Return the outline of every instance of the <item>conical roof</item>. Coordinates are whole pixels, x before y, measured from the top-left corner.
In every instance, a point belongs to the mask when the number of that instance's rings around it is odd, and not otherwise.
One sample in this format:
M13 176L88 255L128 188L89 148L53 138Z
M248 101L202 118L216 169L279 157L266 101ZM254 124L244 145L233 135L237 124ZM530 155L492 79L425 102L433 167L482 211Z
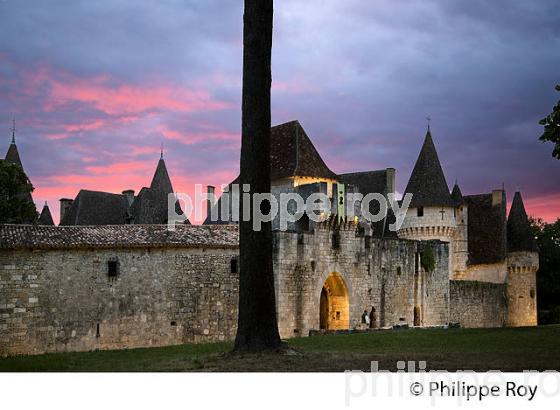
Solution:
M455 184L452 191L451 196L456 206L462 205L464 203L464 199L461 191L460 188L456 182Z
M13 140L11 144L10 145L6 154L5 161L9 163L17 165L23 168L21 160L18 151L17 147L14 141Z
M168 194L173 192L173 188L163 157L159 161L153 178L151 183L150 188L157 191L161 193Z
M45 201L45 204L41 212L40 216L38 220L38 224L41 225L54 226L54 222L48 205Z
M533 236L520 192L516 192L514 196L507 223L507 236L508 252L525 251L536 251L537 249L535 240Z
M443 206L454 207L454 202L450 194L432 137L430 130L428 130L421 150L404 193L414 194L409 207L432 206Z

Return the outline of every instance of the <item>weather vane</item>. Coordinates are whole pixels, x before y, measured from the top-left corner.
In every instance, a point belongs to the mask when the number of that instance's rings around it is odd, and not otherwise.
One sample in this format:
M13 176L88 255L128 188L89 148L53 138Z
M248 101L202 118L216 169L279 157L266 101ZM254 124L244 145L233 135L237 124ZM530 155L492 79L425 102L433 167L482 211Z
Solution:
M163 146L163 142L161 142L161 157L159 158L163 159L163 152L164 148Z
M430 130L430 126L431 116L427 116L426 118L427 122L427 128L429 132Z

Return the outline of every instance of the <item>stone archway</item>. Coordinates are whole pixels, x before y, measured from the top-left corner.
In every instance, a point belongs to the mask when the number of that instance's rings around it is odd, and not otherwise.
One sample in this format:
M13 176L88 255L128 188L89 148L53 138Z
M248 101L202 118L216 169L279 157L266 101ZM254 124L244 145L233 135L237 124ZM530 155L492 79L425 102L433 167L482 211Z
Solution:
M320 329L336 330L349 329L350 316L349 307L349 292L343 277L338 272L333 272L326 279L321 290L320 299Z

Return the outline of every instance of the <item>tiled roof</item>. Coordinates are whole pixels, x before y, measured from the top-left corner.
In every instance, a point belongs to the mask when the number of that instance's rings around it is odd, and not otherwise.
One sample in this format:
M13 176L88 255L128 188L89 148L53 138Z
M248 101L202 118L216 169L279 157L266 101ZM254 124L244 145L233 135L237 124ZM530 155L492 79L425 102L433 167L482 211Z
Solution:
M166 225L115 225L93 226L64 226L0 225L0 249L59 249L82 248L118 248L141 247L156 247L223 248L238 248L238 227L226 225L205 226L187 225L176 225L175 231L169 231Z
M437 153L430 131L428 131L426 135L424 143L404 193L410 193L414 195L409 207L432 206L446 206L453 207L454 203L451 197L447 183Z
M128 210L128 202L124 195L98 191L81 190L72 204L65 214L63 220L59 223L64 226L81 225L110 225L125 224Z
M506 257L506 204L505 193L502 193L501 202L493 205L493 194L487 194L464 196L464 200L468 207L468 219L467 223L468 235L468 240L469 264L480 264L493 263L501 261Z
M535 240L531 230L529 222L520 192L516 192L514 196L507 223L507 234L508 252L525 251L537 252L537 248Z
M292 176L301 176L336 179L336 175L328 168L319 154L303 128L297 120L271 127L271 179L274 180Z

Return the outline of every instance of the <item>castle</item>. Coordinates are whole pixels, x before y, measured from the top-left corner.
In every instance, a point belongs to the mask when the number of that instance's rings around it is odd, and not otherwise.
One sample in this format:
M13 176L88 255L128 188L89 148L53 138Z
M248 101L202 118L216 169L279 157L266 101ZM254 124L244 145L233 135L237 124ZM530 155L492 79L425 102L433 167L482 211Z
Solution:
M405 191L413 196L402 225L396 233L387 228L395 216L389 213L381 222L368 223L359 216L348 219L338 204L346 201L349 192L394 194L396 172L393 168L337 175L328 168L299 122L294 121L271 128L272 194L294 192L306 197L320 191L335 199L330 218L316 224L304 215L285 230L274 230L273 255L278 323L281 337L307 336L313 330L342 330L360 327L362 311L377 308L377 327L386 328L401 325L424 327L457 324L466 327L536 326L536 278L538 255L520 193L516 192L507 218L505 190L498 189L486 194L464 196L456 183L450 193L429 128ZM173 231L167 230L167 194L174 190L162 155L151 184L137 195L129 189L120 194L80 191L74 200L61 199L61 225L55 227L44 208L38 225L0 225L0 355L140 347L233 339L236 329L238 290L238 231L235 222L226 217L199 225L181 224ZM21 164L14 139L5 160ZM208 213L230 206L221 199L208 207Z

